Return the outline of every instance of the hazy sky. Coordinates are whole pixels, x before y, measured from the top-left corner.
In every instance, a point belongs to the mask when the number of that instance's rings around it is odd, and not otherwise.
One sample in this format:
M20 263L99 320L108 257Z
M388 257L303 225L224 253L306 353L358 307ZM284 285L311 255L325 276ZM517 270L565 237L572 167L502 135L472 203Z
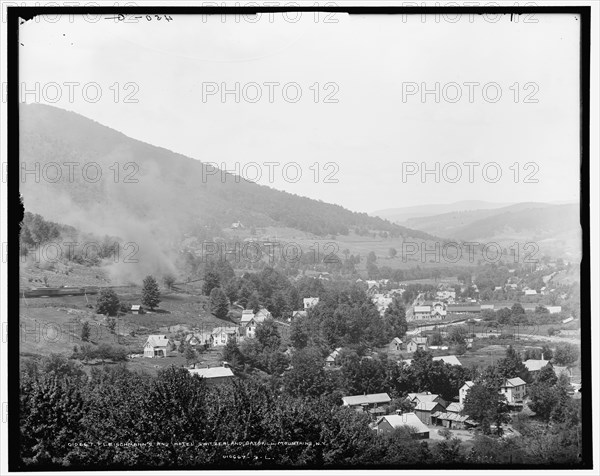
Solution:
M432 16L349 16L339 13L330 19L305 12L298 18L264 14L259 18L173 16L171 21L142 18L131 23L96 17L51 17L32 20L20 27L21 82L30 90L40 89L21 98L29 102L42 102L80 113L129 136L204 161L224 163L230 171L243 170L249 180L256 176L257 168L246 164L259 163L262 175L259 183L360 211L476 199L501 202L578 200L579 190L579 18L572 15L540 15L527 19L462 17L454 23ZM438 163L439 184L434 173L421 177L423 165L434 172ZM222 87L235 91L238 82L240 92L221 96ZM422 97L423 86L433 92ZM499 170L502 176L493 184Z

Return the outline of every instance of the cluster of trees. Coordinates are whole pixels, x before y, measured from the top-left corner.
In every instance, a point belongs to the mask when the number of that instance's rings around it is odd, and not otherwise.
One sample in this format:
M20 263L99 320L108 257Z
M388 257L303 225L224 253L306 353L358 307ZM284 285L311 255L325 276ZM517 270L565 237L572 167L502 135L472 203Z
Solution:
M116 292L110 288L106 288L101 290L96 302L96 313L111 316L117 316L119 312L127 312L129 309L122 304ZM143 281L141 296L141 301L142 305L153 310L157 307L161 301L159 288L156 279L149 274Z
M315 373L309 381L291 373L287 374L281 387L254 380L237 379L229 383L211 386L183 369L172 368L162 371L155 377L130 371L120 365L93 369L88 377L74 362L56 355L39 361L27 360L23 363L20 382L20 457L23 468L83 468L98 467L139 469L149 467L258 469L262 467L318 467L413 466L523 463L528 464L579 464L580 409L576 401L567 402L563 417L555 416L554 425L542 433L534 422L522 418L517 422L523 437L506 439L482 435L476 436L472 444L466 445L445 432L443 440L418 441L412 438L411 429L404 427L387 434L378 434L369 428L369 416L340 406L339 396L326 393L328 377ZM312 373L318 356L304 349L293 357L294 371L306 364Z
M25 212L21 223L20 236L20 254L24 256L29 254L30 248L36 247L60 240L60 249L56 251L48 249L47 256L38 256L37 259L44 259L60 261L68 261L88 265L99 265L101 260L118 256L120 239L114 237L104 236L103 238L90 234L83 234L73 227L45 220L42 215Z
M473 370L460 366L453 366L440 361L434 361L430 353L419 350L414 354L410 365L396 362L388 359L384 356L376 356L368 358L361 357L355 351L343 352L341 359L342 365L339 373L341 379L340 386L346 393L351 395L386 392L393 398L400 398L411 392L423 392L428 391L440 395L449 402L457 395L460 388L466 380L470 380L474 375Z
M203 294L210 297L211 309L212 313L218 317L227 318L227 309L229 304L236 304L246 309L251 309L257 312L264 307L276 318L290 317L293 311L303 308L302 298L311 296L318 297L323 296L327 292L322 281L317 279L306 277L292 283L285 274L279 270L269 266L255 273L245 273L240 277L236 276L229 262L221 259L207 262L204 275Z
M60 237L63 227L55 222L46 221L40 214L33 214L29 212L25 212L21 223L20 238L21 245L32 246L37 246L55 240Z
M239 356L242 363L246 364L251 368L255 368L275 377L279 377L287 367L289 363L288 357L285 353L286 348L283 344L280 333L274 321L269 319L265 321L257 326L254 338L248 338L243 341L239 347Z
M295 348L300 349L308 346L312 346L324 349L330 349L343 346L361 349L381 346L387 343L398 334L403 335L407 327L402 304L396 301L383 318L377 309L361 286L354 284L343 286L333 287L321 294L319 303L308 311L307 316L294 319L291 326L291 342Z
M565 420L565 413L569 411L568 407L570 402L569 391L571 387L569 379L567 375L563 373L557 377L553 368L549 364L539 371L535 379L529 388L528 392L530 400L529 406L545 423L559 423Z

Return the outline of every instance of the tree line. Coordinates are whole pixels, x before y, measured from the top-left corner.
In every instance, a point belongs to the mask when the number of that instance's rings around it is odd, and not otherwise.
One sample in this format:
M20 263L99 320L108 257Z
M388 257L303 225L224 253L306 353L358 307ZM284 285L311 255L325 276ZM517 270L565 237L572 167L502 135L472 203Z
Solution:
M334 467L414 467L519 463L549 465L560 463L576 466L579 462L577 432L580 410L575 401L541 433L538 426L548 424L521 419L517 422L522 437L505 439L479 433L471 443L464 443L445 432L442 440L419 441L412 438L411 429L403 427L388 434L378 434L370 429L368 416L342 407L337 395L323 393L300 380L301 387L292 388L292 377L281 389L260 381L240 379L222 385L212 385L182 369L167 368L155 377L131 371L120 365L94 368L88 376L72 362L58 356L36 360L24 360L21 371L20 426L20 458L24 469L89 468L212 468L251 469L285 467L321 468Z

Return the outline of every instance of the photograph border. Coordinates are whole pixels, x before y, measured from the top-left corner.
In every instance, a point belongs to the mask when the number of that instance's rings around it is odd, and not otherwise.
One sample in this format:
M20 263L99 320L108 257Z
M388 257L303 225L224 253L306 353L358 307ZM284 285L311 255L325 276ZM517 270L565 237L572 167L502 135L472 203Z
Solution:
M234 7L223 6L219 7L184 6L160 7L148 6L114 7L97 6L83 7L41 7L7 6L7 63L8 67L7 88L7 137L8 141L7 188L7 217L8 247L13 250L19 249L19 226L24 214L24 209L19 192L20 177L19 144L19 24L40 15L121 14L168 14L173 15L238 14L300 12L347 13L351 15L366 15L477 14L580 14L580 181L581 269L581 309L582 439L582 465L555 464L551 466L518 464L510 465L492 465L364 466L354 466L350 469L421 469L425 470L444 469L592 469L592 409L591 284L590 225L590 81L591 6L570 6L484 7L442 7L362 6L264 7L260 6ZM8 326L8 420L9 450L8 467L11 472L46 471L156 470L165 471L195 469L188 467L157 468L153 467L58 467L25 466L20 458L20 444L19 355L20 339L19 316L12 315L19 312L19 256L14 252L7 259L9 325ZM302 470L313 469L349 469L345 466L311 467L279 467L266 465L256 469ZM230 470L235 468L223 465L198 468L204 470Z

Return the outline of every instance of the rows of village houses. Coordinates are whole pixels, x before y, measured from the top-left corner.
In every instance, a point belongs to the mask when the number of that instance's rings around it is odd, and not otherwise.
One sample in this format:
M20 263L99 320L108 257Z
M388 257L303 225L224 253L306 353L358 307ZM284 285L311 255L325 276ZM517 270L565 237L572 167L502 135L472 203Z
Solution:
M418 393L410 393L405 397L411 408L410 411L397 410L389 415L386 408L391 402L391 398L387 393L347 396L343 397L343 405L359 412L366 412L370 418L370 428L379 433L390 432L400 427L406 426L410 428L415 438L422 439L430 438L430 432L443 428L451 430L467 430L478 425L468 415L462 414L464 407L465 400L471 388L476 384L472 381L466 381L459 390L458 401L449 402L444 400L441 396L426 391ZM527 384L519 377L505 379L499 391L499 395L503 395L512 412L522 411L527 401ZM550 362L543 359L531 359L523 362L533 376L548 364L552 367L557 376L564 372L570 373L566 367L553 366ZM462 365L456 356L439 356L433 360L442 360L451 365ZM573 393L574 398L578 398L578 392ZM410 360L404 360L408 365L410 365ZM338 353L342 349L336 349Z
M254 338L259 324L272 317L271 313L265 308L261 308L256 314L253 310L243 310L239 325L235 326L222 326L216 327L209 331L192 332L187 334L182 342L170 339L166 334L149 335L144 345L143 358L156 358L167 357L171 346L179 347L182 343L194 348L199 347L209 348L214 347L224 347L232 339L239 343L248 338ZM235 375L224 362L221 367L195 368L189 369L190 373L206 378L213 382L223 381ZM319 303L319 297L310 297L303 300L304 310L294 311L294 316L307 314L307 310ZM292 353L289 349L286 353Z
M184 343L194 347L198 346L213 347L225 346L230 339L235 339L237 343L242 341L247 338L254 338L256 333L257 326L266 320L272 318L271 314L266 308L262 308L256 313L252 310L243 310L239 324L235 326L222 326L216 327L209 331L191 332L185 338ZM172 341L165 335L150 335L145 343L143 356L149 358L162 357L166 357L169 345L174 343L177 347L181 342ZM305 315L310 308L319 303L319 297L310 297L303 300L304 309L293 313L294 316Z
M233 326L222 326L216 327L209 331L192 332L186 335L183 342L170 340L166 335L150 335L145 343L143 357L151 358L162 357L167 357L168 349L172 343L177 347L182 343L195 347L199 347L204 346L204 348L225 346L230 339L235 339L237 343L242 341L246 338L251 338L255 337L256 329L259 324L272 317L270 312L267 309L263 308L256 313L251 310L243 310L239 325Z
M442 427L450 429L467 429L476 425L468 416L462 414L465 399L474 382L467 380L459 390L458 401L448 403L439 395L426 392L408 394L407 398L412 408L411 412L403 412L399 410L392 414L386 414L386 406L392 401L387 393L348 396L342 397L343 405L359 412L368 412L371 421L370 426L374 431L382 433L391 431L402 426L409 426L416 438L429 438L431 429ZM230 339L234 338L239 341L249 337L254 337L258 324L272 316L265 308L256 313L251 310L244 310L239 326L218 327L207 333L193 333L186 336L185 341L192 346L202 345L214 347L225 346ZM499 392L512 409L518 411L522 409L527 397L527 383L517 376L504 380ZM227 381L234 377L234 373L224 361L220 367L194 368L187 369L190 373L206 379L211 384ZM150 335L144 347L144 358L166 357L169 351L170 339L165 335ZM397 337L389 343L389 351L403 350L413 353L420 349L426 351L434 347L428 345L427 337L415 336L403 340ZM557 375L570 372L568 368L556 366L543 359L529 359L523 363L533 376L547 365L551 366ZM339 366L342 348L336 348L324 361L325 368ZM440 360L449 365L463 365L456 355L434 356L433 361ZM304 310L296 312L305 313L319 302L319 298L305 298L304 303ZM412 359L401 359L397 362L411 365Z
M434 300L425 300L422 294L415 299L414 305L409 308L406 317L407 321L428 320L444 320L449 315L463 315L475 318L485 310L497 311L502 308L506 307L510 308L511 304L503 303L481 303L475 298L466 299L461 302L456 302L456 292L443 284L439 284ZM382 316L393 300L395 296L402 296L404 289L400 288L382 291L388 284L389 280L370 280L364 281L367 286L367 293ZM551 315L562 312L562 306L544 306ZM525 311L534 311L538 304L534 303L521 303ZM537 295L538 291L524 287L522 291L525 296ZM568 323L574 319L568 318L562 323ZM517 284L506 284L511 288ZM544 287L539 294L545 294ZM504 289L497 286L496 290ZM476 290L476 285L472 285Z

